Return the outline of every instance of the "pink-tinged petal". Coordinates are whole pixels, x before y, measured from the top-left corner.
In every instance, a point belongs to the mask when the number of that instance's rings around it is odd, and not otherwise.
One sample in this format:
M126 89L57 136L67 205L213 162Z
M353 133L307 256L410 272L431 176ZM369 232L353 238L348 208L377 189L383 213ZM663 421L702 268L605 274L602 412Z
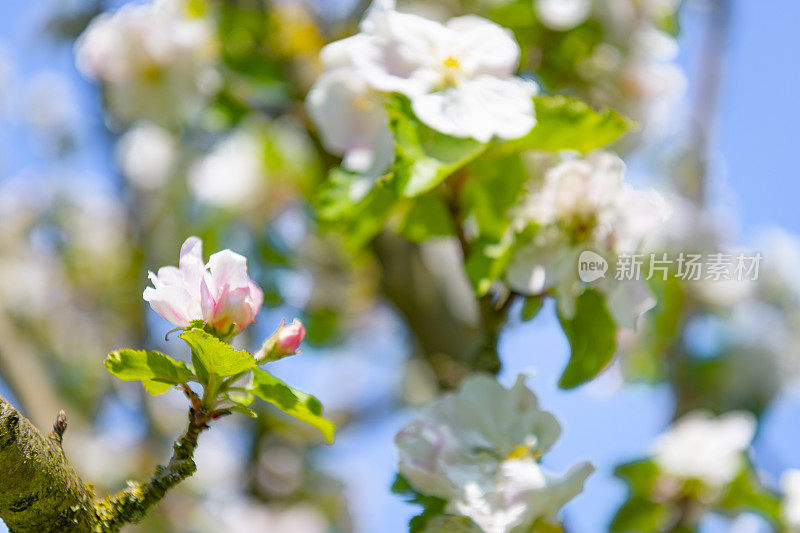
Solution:
M202 241L197 237L193 236L186 239L181 248L179 263L179 267L185 283L190 287L194 289L198 288L204 272L205 267L202 255ZM191 294L199 295L193 290Z
M245 287L241 287L236 289L231 289L227 285L219 296L212 316L205 318L217 331L224 333L237 333L246 327L252 322L254 315L251 308L247 303L249 296L249 288Z
M166 286L159 289L148 287L144 290L143 295L144 300L149 302L153 310L170 322L180 327L187 327L192 319L200 317L194 314L198 309L194 309L193 303L184 289L177 286Z
M250 293L249 295L251 308L254 316L257 314L263 304L264 298L264 294L260 287L250 280L249 287Z
M203 319L210 322L214 315L217 306L216 291L210 274L205 273L201 281L200 290L200 305Z
M207 265L217 291L220 291L224 285L229 285L233 288L247 287L249 282L247 274L247 267L246 258L229 250L223 250L212 255Z
M183 277L180 271L175 266L166 266L159 269L157 275L151 272L149 272L148 276L156 289L169 285L183 285Z

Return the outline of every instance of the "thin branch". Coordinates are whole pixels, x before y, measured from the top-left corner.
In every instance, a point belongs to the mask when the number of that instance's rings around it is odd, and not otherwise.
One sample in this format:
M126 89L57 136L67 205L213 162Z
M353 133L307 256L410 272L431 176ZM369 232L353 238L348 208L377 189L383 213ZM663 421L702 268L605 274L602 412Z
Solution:
M162 500L168 491L195 473L196 467L193 457L200 433L208 428L207 424L213 417L204 411L191 408L189 414L189 421L186 431L173 445L173 454L167 466L158 466L150 480L145 483L129 482L128 487L113 496L109 496L95 505L103 531L118 531L124 524L140 522L152 507Z

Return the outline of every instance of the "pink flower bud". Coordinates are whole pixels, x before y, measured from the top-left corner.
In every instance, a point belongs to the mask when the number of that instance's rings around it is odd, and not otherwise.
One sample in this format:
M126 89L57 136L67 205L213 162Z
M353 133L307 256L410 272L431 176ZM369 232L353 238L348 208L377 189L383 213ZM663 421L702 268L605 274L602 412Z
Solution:
M283 356L292 355L296 353L306 334L305 328L299 320L295 318L289 325L283 325L278 329L276 342L274 348L274 355Z

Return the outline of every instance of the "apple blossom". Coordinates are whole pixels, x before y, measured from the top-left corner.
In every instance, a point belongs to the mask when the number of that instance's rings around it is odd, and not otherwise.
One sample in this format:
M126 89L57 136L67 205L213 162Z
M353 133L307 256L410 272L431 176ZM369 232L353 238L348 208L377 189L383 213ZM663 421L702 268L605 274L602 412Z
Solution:
M749 412L730 412L715 418L707 412L697 411L685 415L655 441L653 447L653 459L663 472L684 480L691 479L699 480L709 487L718 488L732 481L745 465L744 453L754 436L756 424L755 419Z
M160 268L157 275L150 271L149 276L153 286L145 289L143 297L158 314L178 327L187 328L193 320L202 320L221 335L228 336L236 334L253 322L263 302L263 291L248 277L246 258L229 250L223 250L212 255L207 264L203 264L201 239L190 236L182 245L178 267L168 266Z
M170 133L161 127L149 122L140 122L130 129L120 138L116 150L116 158L121 171L132 184L144 190L153 190L164 184L169 177L176 159L176 142Z
M560 425L550 413L540 410L535 395L524 385L524 378L520 377L511 389L506 389L488 374L469 377L457 392L448 394L428 406L419 419L406 426L395 438L399 454L399 471L416 491L448 500L446 512L470 518L486 533L508 533L529 527L537 519L554 521L560 508L582 490L583 483L594 468L588 463L577 464L562 476L547 473L537 461L556 441L560 433Z
M211 151L192 166L188 178L189 186L197 198L208 204L225 208L248 207L258 198L257 191L262 187L266 177L264 150L255 135L246 131L236 131L218 143Z
M189 15L182 0L157 0L141 4L126 4L114 12L101 13L93 20L75 43L76 65L83 75L105 83L109 105L117 119L125 122L137 119L146 119L164 125L174 126L197 112L211 87L208 82L216 54L215 29L210 19Z
M309 93L306 104L327 150L344 156L343 166L359 173L376 176L388 169L393 153L393 143L384 106L387 93L402 93L410 98L413 111L423 123L443 133L457 137L470 137L486 143L494 136L506 139L524 136L535 124L532 96L537 90L536 85L514 76L519 60L520 50L509 31L489 21L476 16L459 17L442 24L417 15L396 12L392 1L374 2L363 20L357 35L330 44L322 50L321 59L325 70Z
M541 187L530 194L517 212L517 224L524 227L532 223L538 227L531 241L516 251L506 272L507 281L512 288L525 294L541 294L552 289L556 291L561 312L568 317L573 316L575 299L584 289L578 277L577 268L579 255L586 250L596 251L613 265L618 254L636 252L647 234L660 226L668 213L665 201L653 191L645 192L637 191L622 182L626 165L614 154L600 151L589 154L584 159L568 158L546 171ZM638 316L656 304L643 279L618 282L608 275L592 284L607 295L610 310L619 325L632 328Z

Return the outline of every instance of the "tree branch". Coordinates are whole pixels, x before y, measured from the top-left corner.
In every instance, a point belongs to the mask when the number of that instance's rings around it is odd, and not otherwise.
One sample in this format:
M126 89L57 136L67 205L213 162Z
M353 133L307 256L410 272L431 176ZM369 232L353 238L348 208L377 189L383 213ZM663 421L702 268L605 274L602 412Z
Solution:
M13 533L103 533L119 531L124 524L140 522L150 509L164 497L167 491L195 473L196 467L193 458L199 436L213 416L202 409L190 408L188 425L183 435L174 443L172 456L167 466L158 466L150 480L145 483L129 482L128 487L115 495L97 501L90 487L82 481L65 456L60 442L66 427L66 416L63 411L58 414L51 434L45 436L0 395L0 471L4 475L0 481L0 517Z
M13 533L77 532L91 532L95 523L93 493L81 480L64 455L59 439L45 436L0 395L0 471L2 475L0 482L0 516ZM61 430L54 428L54 436Z
M145 483L129 482L128 487L113 496L109 496L96 504L97 515L103 531L118 531L124 524L140 522L146 515L148 511L164 497L167 491L195 473L196 467L193 457L200 433L208 428L207 422L212 418L203 411L191 408L189 414L189 423L184 433L173 445L173 454L167 466L158 466L150 480Z

